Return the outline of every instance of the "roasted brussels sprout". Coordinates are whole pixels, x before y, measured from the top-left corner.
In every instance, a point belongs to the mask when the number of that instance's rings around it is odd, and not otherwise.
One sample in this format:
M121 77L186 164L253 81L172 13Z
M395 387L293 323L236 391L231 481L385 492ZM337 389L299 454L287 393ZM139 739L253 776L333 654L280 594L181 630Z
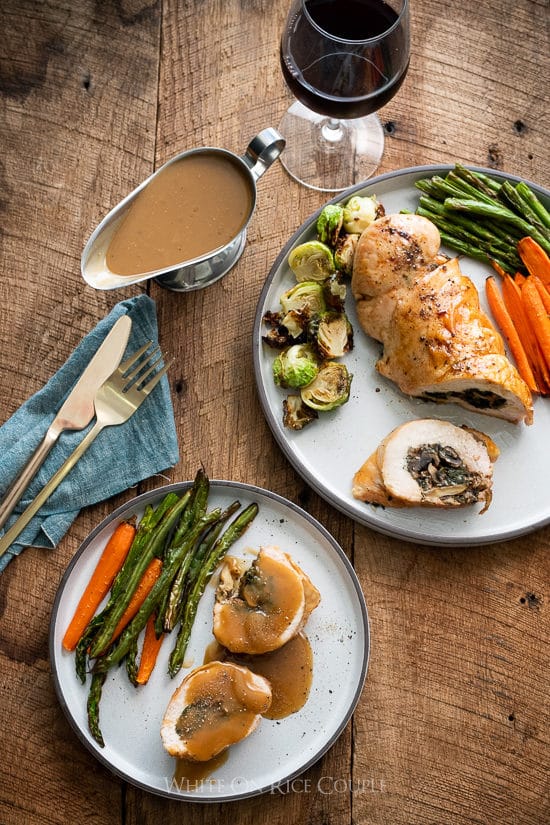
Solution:
M319 241L334 247L341 229L343 221L343 206L336 204L327 204L320 213L316 223L316 227Z
M319 417L317 411L305 405L302 399L299 395L289 395L283 402L283 425L288 428L295 430L300 430Z
M314 281L302 281L288 290L281 296L280 301L284 314L292 311L296 311L304 315L304 317L309 318L318 313L325 311L326 307L323 286L320 282Z
M288 329L282 323L282 314L269 311L263 315L263 321L270 327L266 333L262 335L262 340L269 346L276 349L283 349L296 342L294 337L290 333Z
M346 284L343 282L339 273L336 273L324 282L323 287L324 295L327 308L341 312L344 310L345 301L347 290Z
M344 312L327 312L316 317L310 322L308 330L308 337L319 354L324 359L340 358L353 347L353 331L352 326Z
M354 257L356 248L360 235L356 233L342 234L338 239L334 251L334 257L336 268L343 273L350 276L352 275Z
M299 245L292 250L288 259L288 263L293 272L298 282L311 281L323 281L333 273L335 269L333 254L329 247L318 241L310 241Z
M296 344L282 351L273 362L273 376L276 385L286 388L301 388L310 383L317 375L319 368L319 361L313 348L307 344Z
M302 340L297 340L303 338L305 343L306 332L309 319L310 317L297 310L291 310L283 316L281 324L287 331L292 340L291 343L302 343Z
M360 233L376 219L377 215L377 203L376 196L353 196L346 204L343 211L343 227L346 233Z
M352 377L343 363L334 361L328 361L322 364L314 380L300 390L301 398L306 405L317 411L327 411L332 410L344 404L349 399Z

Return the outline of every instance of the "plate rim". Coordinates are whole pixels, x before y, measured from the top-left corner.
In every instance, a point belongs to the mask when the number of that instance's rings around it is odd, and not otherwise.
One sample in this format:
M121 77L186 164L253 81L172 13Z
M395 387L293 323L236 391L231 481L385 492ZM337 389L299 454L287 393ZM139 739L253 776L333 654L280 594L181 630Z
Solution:
M291 782L321 759L342 734L354 713L364 688L370 660L371 644L370 621L365 597L355 569L337 540L317 519L295 503L277 493L257 485L222 479L210 479L210 488L234 489L246 491L249 496L257 495L265 497L292 511L307 522L324 538L341 562L355 591L361 615L361 624L364 633L363 658L356 688L352 699L335 732L304 764L288 774L264 786L232 795L223 795L207 797L196 797L190 792L165 790L151 786L112 764L108 758L89 740L73 715L64 696L57 666L57 651L55 641L55 631L61 599L72 572L80 558L94 540L107 526L131 511L153 499L171 492L183 492L194 484L190 480L163 485L140 494L119 506L98 523L77 548L65 570L57 588L50 616L48 648L52 679L57 700L71 728L80 742L110 773L135 787L157 796L183 802L206 804L225 803L251 798L268 792L271 788Z
M550 510L547 516L529 525L511 529L504 535L489 535L481 537L462 537L455 539L452 535L433 538L423 533L415 533L402 527L382 524L371 517L367 510L361 518L347 500L341 496L336 500L296 457L288 440L276 421L267 396L262 378L261 360L262 344L261 336L262 320L261 309L277 273L298 238L312 226L326 205L340 202L350 197L356 192L407 176L427 176L446 173L455 168L456 163L411 166L387 172L364 180L336 194L305 219L285 243L275 259L264 282L257 302L252 337L253 362L256 387L261 406L271 432L283 454L297 473L323 500L358 524L373 530L377 533L401 540L422 545L451 547L487 545L510 540L550 525ZM482 166L464 163L467 169L514 182L524 182L539 194L550 201L550 190L521 176Z

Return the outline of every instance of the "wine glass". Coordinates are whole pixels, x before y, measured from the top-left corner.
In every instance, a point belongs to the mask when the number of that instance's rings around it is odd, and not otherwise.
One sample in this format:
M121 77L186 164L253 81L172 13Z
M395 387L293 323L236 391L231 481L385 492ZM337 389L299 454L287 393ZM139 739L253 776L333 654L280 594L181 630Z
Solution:
M280 57L282 70L286 84L297 99L284 115L279 127L287 142L281 161L291 176L308 187L324 191L339 191L371 176L378 167L384 149L384 130L375 112L394 96L404 80L409 65L409 0L293 0L281 38Z

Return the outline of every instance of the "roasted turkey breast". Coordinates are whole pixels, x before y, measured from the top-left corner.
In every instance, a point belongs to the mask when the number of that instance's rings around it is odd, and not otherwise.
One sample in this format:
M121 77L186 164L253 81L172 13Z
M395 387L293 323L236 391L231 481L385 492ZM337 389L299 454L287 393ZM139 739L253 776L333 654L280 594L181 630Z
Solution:
M248 668L231 663L215 661L192 670L172 696L161 725L161 736L164 747L170 755L194 761L208 761L228 747L243 739L252 733L271 704L272 696L271 686L265 678L252 672Z
M483 512L491 504L492 466L500 451L489 437L476 430L457 426L449 422L432 419L420 419L408 422L394 429L380 444L354 475L352 492L355 498L374 504L392 507L421 506L452 508L484 502Z
M480 306L478 293L472 281L461 272L458 259L445 260L440 253L440 237L437 228L425 218L410 214L396 214L377 219L362 233L356 249L352 279L352 291L357 303L358 319L364 331L383 344L383 353L376 366L380 373L396 383L404 393L436 402L454 402L468 409L514 422L532 423L532 399L529 389L507 357L502 339Z

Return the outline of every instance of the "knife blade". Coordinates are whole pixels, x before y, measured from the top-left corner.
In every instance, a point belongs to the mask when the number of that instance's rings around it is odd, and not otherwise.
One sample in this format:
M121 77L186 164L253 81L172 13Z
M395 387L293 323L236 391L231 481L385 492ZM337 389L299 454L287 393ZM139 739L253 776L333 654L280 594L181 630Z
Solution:
M132 322L128 315L123 315L115 323L91 359L50 425L42 441L20 474L6 494L0 505L0 529L3 527L23 493L41 466L62 432L66 430L80 430L87 426L94 416L94 398L98 389L119 365L125 350L131 330Z

